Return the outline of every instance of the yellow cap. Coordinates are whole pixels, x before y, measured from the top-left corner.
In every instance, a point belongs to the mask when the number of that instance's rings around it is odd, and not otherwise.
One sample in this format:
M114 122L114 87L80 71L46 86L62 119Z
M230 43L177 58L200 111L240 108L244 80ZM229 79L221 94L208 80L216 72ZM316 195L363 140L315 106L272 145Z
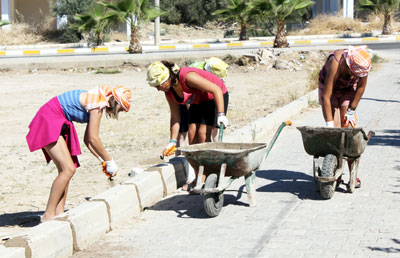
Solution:
M227 76L227 69L229 66L229 65L219 58L215 57L211 57L211 58L205 60L206 62L204 69L216 75L221 78L223 78Z

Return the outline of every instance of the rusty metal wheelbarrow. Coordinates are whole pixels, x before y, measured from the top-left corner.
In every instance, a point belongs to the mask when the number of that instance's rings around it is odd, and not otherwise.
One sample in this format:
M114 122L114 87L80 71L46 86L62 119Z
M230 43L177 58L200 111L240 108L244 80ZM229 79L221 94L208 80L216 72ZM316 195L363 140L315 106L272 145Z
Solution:
M255 173L264 160L268 155L277 138L284 127L292 122L283 122L280 126L272 139L268 149L266 143L233 143L211 142L191 145L179 149L194 169L198 171L197 182L193 192L199 193L203 196L204 208L207 214L211 217L217 216L220 212L223 206L223 193L231 184L235 180L244 175L249 204L251 207L256 205L255 194ZM229 182L223 182L223 178L230 176ZM204 184L202 181L203 174L207 176ZM220 142L222 137L220 134Z
M315 127L304 126L306 127L296 127L301 133L305 151L310 155L314 156L313 163L313 167L314 183L315 189L320 191L321 195L324 199L328 199L332 198L336 188L341 182L340 178L344 172L344 161L347 160L351 164L349 168L350 175L346 190L351 193L354 192L358 171L358 167L361 155L364 151L369 139L375 134L371 130L367 135L362 128L337 128ZM322 167L318 166L318 157L323 157Z

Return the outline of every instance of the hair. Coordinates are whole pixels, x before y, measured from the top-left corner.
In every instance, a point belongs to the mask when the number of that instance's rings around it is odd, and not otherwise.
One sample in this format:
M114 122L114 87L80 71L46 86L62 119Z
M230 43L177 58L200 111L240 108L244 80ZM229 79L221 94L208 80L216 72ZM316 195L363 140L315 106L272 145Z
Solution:
M173 72L172 68L176 65L174 63L163 60L163 61L160 62L165 65L168 69L170 73L171 85L176 85L178 82L179 71L178 73Z
M116 119L118 119L118 113L119 113L117 109L118 105L117 101L115 100L114 96L111 96L109 100L109 107L108 105L105 109L106 113L106 117L110 117Z

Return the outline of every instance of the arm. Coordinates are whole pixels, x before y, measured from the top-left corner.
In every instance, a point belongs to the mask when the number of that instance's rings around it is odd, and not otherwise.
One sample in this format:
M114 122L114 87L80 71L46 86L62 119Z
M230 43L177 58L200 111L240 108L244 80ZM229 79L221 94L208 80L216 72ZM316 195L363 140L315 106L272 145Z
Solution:
M224 101L222 92L221 88L217 85L202 77L196 73L194 72L189 72L186 77L186 85L191 88L195 88L204 91L212 93L214 96L215 101L218 112L219 113L223 113L225 112L224 107Z
M325 79L322 95L322 110L324 118L326 122L331 121L335 120L334 119L332 115L332 108L330 100L332 95L333 89L334 78L339 66L339 65L333 57L331 57L328 62L328 71L327 75Z
M102 115L102 111L99 109L94 109L89 111L90 117L89 121L86 128L84 139L85 144L92 153L92 154L98 158L101 157L104 161L108 161L112 159L103 146L99 137L99 132L100 122Z
M180 125L180 112L179 105L170 98L166 96L170 109L171 116L170 117L170 139L177 140L178 138L179 131Z
M360 78L360 79L357 85L355 96L351 103L350 104L349 108L353 110L355 110L356 109L361 98L362 97L366 87L367 82L367 78L368 76Z

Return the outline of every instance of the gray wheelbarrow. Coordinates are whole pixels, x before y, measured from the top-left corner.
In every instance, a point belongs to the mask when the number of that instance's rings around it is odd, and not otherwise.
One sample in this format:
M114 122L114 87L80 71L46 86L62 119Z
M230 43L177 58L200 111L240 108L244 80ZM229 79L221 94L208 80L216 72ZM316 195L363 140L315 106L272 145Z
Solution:
M301 133L305 151L310 155L314 156L313 163L313 173L315 190L320 191L321 196L325 199L332 198L336 188L341 182L341 177L344 171L344 161L349 161L351 165L349 169L350 174L347 186L347 190L350 194L354 192L358 171L358 167L361 156L369 140L375 134L371 130L367 135L362 128L337 128L315 127L304 126L306 127L296 127ZM318 163L319 157L324 157L321 168Z
M223 206L223 192L231 185L234 180L244 176L249 204L251 206L256 206L255 193L255 173L264 160L268 155L270 151L281 131L287 125L291 125L291 121L282 123L274 135L268 148L266 143L233 143L211 142L191 145L179 149L194 169L198 171L198 179L193 191L202 195L203 199L205 212L211 217L217 216L220 212ZM204 184L201 181L203 174L207 176ZM230 177L228 181L223 182L223 177ZM220 141L222 137L220 133Z

